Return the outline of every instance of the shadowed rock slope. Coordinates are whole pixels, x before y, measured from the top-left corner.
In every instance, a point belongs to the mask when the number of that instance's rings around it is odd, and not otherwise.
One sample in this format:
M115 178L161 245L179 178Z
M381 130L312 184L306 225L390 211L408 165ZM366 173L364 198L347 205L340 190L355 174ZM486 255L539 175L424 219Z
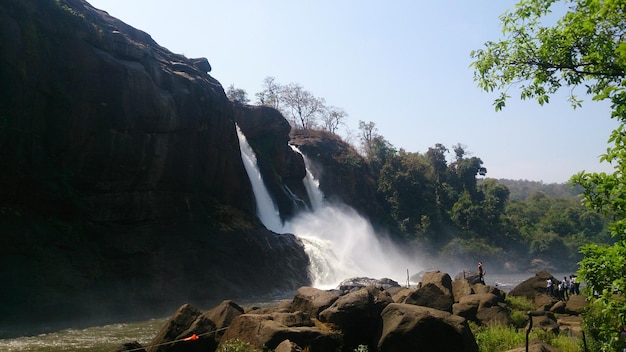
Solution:
M172 53L159 45L148 35L79 0L9 0L0 2L0 160L0 329L27 324L75 319L100 321L120 317L153 315L183 301L202 304L223 299L292 290L308 282L306 270L308 262L301 243L292 235L277 235L266 230L255 218L253 192L242 164L234 122L233 109L219 82L208 74L211 68L206 58L192 59Z

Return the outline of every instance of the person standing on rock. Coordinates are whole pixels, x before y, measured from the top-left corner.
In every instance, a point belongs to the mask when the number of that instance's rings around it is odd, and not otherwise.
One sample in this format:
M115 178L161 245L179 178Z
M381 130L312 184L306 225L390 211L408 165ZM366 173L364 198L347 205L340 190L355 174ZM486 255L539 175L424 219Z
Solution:
M484 279L484 275L485 273L483 269L483 265L482 262L478 262L478 271L479 279L480 283L485 284Z

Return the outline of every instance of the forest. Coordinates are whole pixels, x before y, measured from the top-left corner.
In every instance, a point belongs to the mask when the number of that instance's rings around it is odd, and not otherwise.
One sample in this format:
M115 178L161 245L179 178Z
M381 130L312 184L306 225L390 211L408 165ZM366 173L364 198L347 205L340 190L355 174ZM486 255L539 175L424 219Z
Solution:
M358 143L353 143L354 135L349 133L345 142L352 145L353 158L360 158L365 165L362 169L376 183L376 197L384 209L384 217L370 220L386 230L395 241L427 253L436 253L439 258L461 258L462 262L489 261L506 270L517 271L548 269L574 272L582 257L579 248L588 243L609 244L613 240L607 229L608 219L582 205L582 189L569 184L551 184L522 180L499 180L487 177L487 169L479 157L472 156L461 143L449 147L438 143L424 152L409 152L394 146L378 133L375 122L359 121ZM280 111L296 130L320 130L341 139L337 132L348 114L339 107L327 107L323 98L316 97L297 83L281 85L272 77L267 77L263 84L264 90L256 94L255 104L270 106ZM250 102L246 91L230 85L226 92L230 100L244 104Z

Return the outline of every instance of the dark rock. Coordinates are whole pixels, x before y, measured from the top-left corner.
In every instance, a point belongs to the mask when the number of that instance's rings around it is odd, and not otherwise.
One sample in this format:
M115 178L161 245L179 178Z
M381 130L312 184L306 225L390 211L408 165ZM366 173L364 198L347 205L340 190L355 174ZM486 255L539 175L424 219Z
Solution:
M341 347L342 342L341 335L312 326L301 326L303 320L299 318L292 319L274 314L243 314L236 317L222 338L221 343L234 339L238 339L251 344L257 348L267 348L272 350L276 348L279 344L288 339L297 345L308 349L313 352L334 351ZM295 326L291 325L293 322Z
M432 283L436 286L446 295L452 296L452 280L450 276L446 273L439 271L432 271L424 273L422 277L422 287Z
M326 291L307 286L298 289L290 305L290 309L293 311L301 311L306 313L317 319L320 312L329 307L339 298L338 294L330 291Z
M565 312L569 314L577 315L581 314L584 310L589 304L585 296L583 295L571 295L567 301L565 308Z
M452 314L460 316L470 321L478 322L476 315L478 310L478 305L463 303L454 303L452 309Z
M508 326L512 326L513 322L508 311L504 308L498 305L488 307L480 308L476 314L476 318L481 325L485 325L489 326L493 325Z
M537 309L545 311L550 310L550 309L553 305L559 301L554 297L543 293L537 293L535 296L533 301Z
M454 301L457 302L463 297L474 293L474 291L470 282L464 279L459 279L461 280L456 280L452 281L452 289Z
M379 279L375 279L366 277L356 277L343 280L338 286L340 291L344 293L350 292L356 289L371 286L378 287L386 290L393 287L400 287L400 285L395 281L388 278Z
M201 316L202 312L196 308L188 304L185 304L178 309L170 318L153 339L147 348L147 352L163 352L170 351L171 345L166 343L177 340L181 334L190 328L197 318Z
M254 149L259 167L263 180L279 209L281 217L285 220L294 215L296 211L305 209L310 203L302 181L306 174L303 157L289 147L291 126L278 110L265 106L252 106L235 103L233 107L235 120L246 137L250 145Z
M565 313L566 302L562 301L558 301L551 307L549 309L550 312L556 313L560 314Z
M383 323L378 345L378 351L382 352L409 351L469 352L479 350L476 342L467 322L464 318L439 310L412 305L392 303L388 305L381 314Z
M526 297L532 301L538 293L546 294L547 279L551 279L557 282L559 281L546 271L538 272L532 277L524 281L518 285L508 293L512 296Z
M391 296L385 291L380 290L379 287L369 286L356 291L352 292L340 297L328 308L323 311L319 314L319 320L325 323L332 324L341 330L344 336L344 349L351 351L361 345L367 345L373 348L377 343L373 339L380 326L380 313L388 304L392 303Z
M376 195L376 181L367 163L359 153L349 144L343 141L337 136L325 131L293 129L291 133L291 139L290 143L298 147L301 152L311 160L310 171L320 182L320 186L327 199L348 205L371 220L375 227L390 221ZM349 160L351 168L346 168L345 164Z
M212 335L218 344L226 329L231 323L234 318L244 313L244 309L231 300L225 300L217 306L213 308L207 312L202 315L215 324L213 328L216 333Z
M0 262L6 270L0 285L14 289L0 292L0 327L54 321L144 318L162 314L181 301L205 305L229 297L236 298L292 290L310 283L307 271L308 258L296 236L279 236L264 229L255 215L254 197L240 155L232 105L228 100L220 83L207 73L211 67L206 59L190 59L161 47L149 36L81 0L48 1L32 0L12 0L0 2L0 86L7 87L0 98L0 208L11 210L3 215L0 240ZM280 138L283 150L289 149L287 122L276 117L274 128L282 123ZM295 178L305 172L295 155L284 169Z
M287 339L283 341L278 345L274 351L275 352L302 352L303 350L296 344Z
M432 308L448 312L452 312L452 305L455 304L451 294L447 294L441 290L441 288L435 284L430 283L420 288L412 291L406 298L403 303Z

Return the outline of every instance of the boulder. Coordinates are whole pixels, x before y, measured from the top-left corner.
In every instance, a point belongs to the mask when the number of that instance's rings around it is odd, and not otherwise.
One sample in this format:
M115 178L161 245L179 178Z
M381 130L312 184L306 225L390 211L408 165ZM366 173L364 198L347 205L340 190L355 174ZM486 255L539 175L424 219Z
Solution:
M489 285L485 285L480 283L472 285L472 289L476 294L483 293L490 293L495 295L498 297L499 301L504 302L504 301L506 297L506 293L498 288Z
M429 284L433 284L439 288L443 293L447 295L452 296L452 280L449 274L438 271L431 271L423 274L421 283L423 287Z
M462 303L454 303L452 309L452 314L460 316L468 320L476 322L478 321L476 315L478 311L478 307L477 305Z
M481 283L479 274L477 272L469 271L464 271L459 273L454 277L454 281L460 281L464 280L470 283L470 285L475 285L473 284Z
M200 310L188 304L184 304L174 313L153 339L149 345L147 352L157 352L166 351L166 348L162 346L160 347L155 345L160 345L164 343L173 341L183 332L188 329L191 325L202 313Z
M207 318L214 323L214 328L215 332L214 336L217 342L219 342L224 333L226 329L231 323L234 318L244 313L244 309L237 304L231 300L223 300L219 305L215 307L203 314L203 316Z
M557 318L557 323L559 327L560 332L565 334L568 336L582 336L582 317L578 316L570 315L562 315Z
M412 291L409 294L402 303L421 306L428 307L448 312L452 312L452 305L455 304L451 294L447 294L442 291L440 287L433 283L428 283L420 288Z
M491 293L478 293L470 295L461 298L460 303L465 304L472 305L476 306L479 310L484 308L488 308L497 305L500 301L499 297Z
M275 352L302 352L303 350L298 345L288 339L283 341L278 345L274 351Z
M357 290L363 287L372 286L378 287L386 290L393 287L401 287L396 281L386 278L380 279L376 279L365 277L357 277L344 280L338 285L341 292L344 293L350 292L354 290Z
M410 293L414 291L416 289L404 288L405 287L395 290L387 290L392 296L393 301L396 303L403 303Z
M559 281L551 275L551 274L545 271L538 272L532 277L526 280L519 284L508 293L513 296L524 297L533 300L537 294L545 294L546 292L547 280L550 279L557 281Z
M303 286L298 289L289 307L291 311L302 311L308 314L312 317L317 318L320 312L329 307L339 298L339 294L335 292L322 290L308 286Z
M294 313L295 316L290 318L284 315L286 313L275 313L271 314L243 314L234 318L230 326L226 331L220 342L220 346L229 340L238 339L251 344L256 348L265 348L273 350L281 343L286 340L290 340L298 346L307 349L312 352L317 352L334 351L340 348L342 344L342 338L339 333L327 331L314 326L302 326L306 321L302 316L303 313Z
M467 322L464 318L436 309L406 304L392 303L385 307L381 314L382 320L382 327L378 344L378 351L383 352L410 351L466 352L473 352L479 350L476 342Z
M476 318L479 324L489 326L497 325L504 326L510 326L514 324L507 309L499 305L495 305L490 307L480 308L476 314Z
M544 293L537 293L534 298L534 303L538 310L550 310L550 308L554 306L558 301L555 297L548 295Z
M472 284L469 281L464 279L459 279L461 280L456 280L452 281L452 287L453 297L455 302L459 302L460 299L465 296L475 293L472 288Z
M387 305L393 302L389 294L385 291L373 286L369 286L354 292L349 293L336 300L331 306L320 313L319 316L320 321L331 324L342 330L344 337L344 348L351 351L359 345L367 345L373 347L377 345L373 339L380 326L380 313Z
M582 313L584 309L588 306L588 301L584 295L573 295L569 297L566 303L565 312L569 314L578 315Z
M565 313L566 303L566 302L558 300L552 307L549 308L550 313L551 312L560 314Z
M533 329L539 328L545 331L553 333L558 334L559 330L559 326L556 319L554 314L552 312L542 311L535 311L531 316Z

